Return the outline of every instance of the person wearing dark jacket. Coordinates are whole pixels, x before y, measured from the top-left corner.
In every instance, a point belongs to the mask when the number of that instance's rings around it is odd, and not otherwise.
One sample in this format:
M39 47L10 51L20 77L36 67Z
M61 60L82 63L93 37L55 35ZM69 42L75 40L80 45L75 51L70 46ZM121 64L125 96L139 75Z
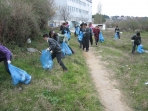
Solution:
M60 31L62 31L64 26L64 23L62 23L62 25L60 27Z
M83 26L82 31L84 35L83 36L83 41L82 39L83 45L83 51L86 47L86 52L90 51L89 50L89 45L90 33L90 29L88 28L86 23L84 23Z
M119 40L120 38L120 30L118 26L116 26L115 31L115 33L117 33Z
M61 44L61 39L58 34L53 31L50 31L49 33L49 37L54 39L55 40L60 44ZM62 42L66 42L68 46L74 55L74 52L70 46L69 45L67 37L64 37L62 41ZM66 39L66 40L65 41L65 39Z
M68 27L67 28L66 23L63 23L62 27L63 26L61 29L60 28L61 34L65 34L67 32L68 33L69 32L70 34L70 31Z
M93 44L93 36L92 38L93 34L92 23L90 21L89 25L90 33L90 42L92 46Z
M44 34L43 36L44 40L46 40L49 44L49 48L47 48L48 51L52 51L52 56L51 54L53 60L56 56L57 60L58 64L59 63L63 70L64 71L68 71L67 67L65 66L61 59L61 54L62 56L61 52L61 48L58 42L52 38L49 38L48 34Z
M140 45L141 43L141 39L140 32L137 32L136 35L135 34L132 38L131 36L131 40L133 43L132 53L136 52L135 51L136 46Z
M11 63L12 55L11 51L6 47L2 45L0 45L0 62L4 61L5 70L10 74L11 74L9 70L8 65L9 64Z
M59 43L59 37L57 33L56 33L52 30L50 31L49 32L49 37L54 39L55 40Z

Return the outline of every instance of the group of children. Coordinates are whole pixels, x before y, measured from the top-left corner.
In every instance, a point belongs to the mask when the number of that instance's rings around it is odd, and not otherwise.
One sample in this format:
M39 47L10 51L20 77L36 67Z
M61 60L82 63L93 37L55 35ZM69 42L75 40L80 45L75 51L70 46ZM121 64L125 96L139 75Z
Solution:
M78 25L75 25L75 36L78 37L78 40L80 44L80 48L83 48L83 51L86 47L86 52L90 51L89 50L89 41L92 46L93 44L93 34L94 36L96 46L98 46L99 37L100 31L100 29L98 25L94 28L91 22L88 24L88 25L87 27L87 23L84 23L80 24L80 28Z
M56 56L57 60L58 64L59 63L63 70L64 71L68 71L67 67L66 67L62 61L62 52L60 44L63 42L67 42L67 44L70 50L71 50L73 54L74 52L70 46L69 46L68 42L70 39L70 38L63 36L62 40L61 41L60 35L61 33L63 35L67 33L70 33L69 27L70 26L66 24L68 23L63 23L60 28L60 34L55 33L54 31L49 31L49 34L44 34L43 36L44 40L48 42L49 46L49 48L47 48L47 51L52 51L52 53L51 55L53 60ZM83 23L79 26L81 27L77 26L74 28L79 28L79 30L76 30L75 33L76 36L79 36L80 32L82 34L82 38L79 40L80 44L80 48L86 49L86 52L90 51L89 50L89 42L90 40L90 44L93 45L93 35L94 35L96 47L98 44L100 31L99 26L96 26L95 29L92 25L92 23L89 23L88 27L87 24L88 23ZM12 52L6 47L0 44L0 62L4 61L4 65L6 70L10 75L10 72L8 66L11 62L12 56ZM132 43L133 41L132 53L136 52L135 51L136 46L140 45L141 43L141 39L140 32L137 32L131 39ZM118 27L117 25L114 32L117 33L120 40L120 31Z

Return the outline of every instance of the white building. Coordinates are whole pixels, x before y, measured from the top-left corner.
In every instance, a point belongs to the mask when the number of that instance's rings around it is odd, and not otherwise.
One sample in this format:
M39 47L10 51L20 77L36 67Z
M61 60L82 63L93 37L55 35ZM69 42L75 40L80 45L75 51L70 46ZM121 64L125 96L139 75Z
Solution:
M73 28L74 24L75 24L83 22L92 22L92 0L54 0L55 4L59 7L67 7L67 11L70 12L70 15L68 20L67 20L71 28L72 26ZM53 26L57 26L62 25L60 24L64 22L64 21L62 17L60 16L59 11L58 9L56 13L57 14L53 17L52 21L49 21L50 26L52 24Z

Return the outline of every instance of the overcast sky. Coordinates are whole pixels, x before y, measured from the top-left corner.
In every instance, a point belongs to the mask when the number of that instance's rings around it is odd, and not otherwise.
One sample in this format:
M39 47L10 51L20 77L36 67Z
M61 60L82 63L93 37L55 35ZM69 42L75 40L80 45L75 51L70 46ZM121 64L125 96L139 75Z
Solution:
M148 17L148 0L92 0L93 4L92 2L92 12L93 14L97 13L97 7L100 2L102 5L102 14L105 14L111 16L116 16L114 15L122 16L120 15L129 16L145 17Z

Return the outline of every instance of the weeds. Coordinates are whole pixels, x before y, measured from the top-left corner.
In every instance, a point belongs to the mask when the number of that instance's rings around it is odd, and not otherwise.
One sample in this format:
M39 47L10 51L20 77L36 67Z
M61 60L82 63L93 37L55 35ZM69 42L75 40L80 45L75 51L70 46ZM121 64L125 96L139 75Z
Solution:
M113 34L114 32L105 31L104 33L103 31L103 36L104 36L106 41L104 43L100 43L99 47L95 49L98 51L102 51L102 52L98 54L102 55L102 60L108 62L107 68L111 69L115 74L115 76L114 77L118 79L120 84L120 88L124 93L126 95L127 99L123 99L135 110L140 111L147 111L148 109L148 98L147 94L148 92L148 88L146 84L144 83L148 81L148 75L147 77L148 71L148 66L147 68L148 60L147 53L141 54L136 53L131 55L132 45L130 42L130 38L132 37L133 33L125 32L121 35L121 39L119 40L114 40ZM147 50L148 50L147 42L148 38L147 39L148 34L147 32L143 32L142 34L141 32L142 39L142 43L146 51Z
M97 91L96 92L95 87L93 84L86 64L83 56L82 55L82 50L80 50L79 45L76 38L72 36L71 40L70 41L70 46L72 47L75 52L76 53L70 56L66 56L63 60L64 64L66 65L69 70L67 73L63 72L62 69L57 62L55 58L54 63L53 70L45 71L42 67L39 59L41 54L37 53L30 53L25 50L26 45L23 49L19 47L15 46L11 47L12 49L13 54L16 55L12 60L12 64L16 66L21 68L27 72L32 76L32 80L30 84L29 85L19 84L16 86L12 86L14 85L10 82L12 81L10 76L4 69L4 67L2 63L0 63L0 105L1 111L6 111L4 110L12 111L16 110L23 111L65 111L101 111L102 107L99 101ZM32 41L32 46L39 50L45 49L49 45L41 39L40 40L40 36L37 41Z

